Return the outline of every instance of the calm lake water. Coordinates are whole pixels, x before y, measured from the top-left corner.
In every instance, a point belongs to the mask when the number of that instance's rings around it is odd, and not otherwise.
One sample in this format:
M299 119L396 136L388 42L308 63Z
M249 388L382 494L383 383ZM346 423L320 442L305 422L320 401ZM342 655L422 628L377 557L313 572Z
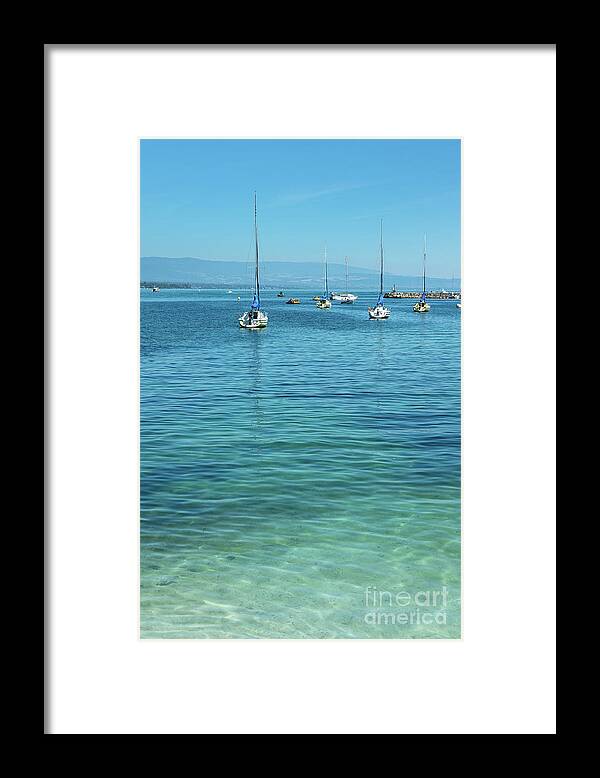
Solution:
M387 300L393 314L388 321L369 321L366 306L375 303L376 293L360 292L356 303L318 311L311 299L314 292L288 290L282 300L272 290L262 293L262 306L269 316L269 327L259 331L241 331L237 319L252 297L247 291L141 290L141 637L152 638L460 638L460 311L452 301L432 301L430 314L413 314L411 300ZM301 297L302 305L284 304L291 295Z

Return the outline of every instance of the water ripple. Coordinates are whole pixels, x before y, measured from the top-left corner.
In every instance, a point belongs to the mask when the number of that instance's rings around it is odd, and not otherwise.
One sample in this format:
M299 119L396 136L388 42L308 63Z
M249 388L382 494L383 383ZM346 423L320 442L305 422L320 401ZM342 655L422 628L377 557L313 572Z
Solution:
M141 635L147 638L299 638L443 638L460 636L460 313L451 302L433 302L430 315L414 315L410 301L392 300L393 316L386 322L369 322L365 309L371 299L364 292L357 304L320 311L309 301L313 293L294 292L304 304L290 307L272 293L263 295L270 326L262 331L241 331L236 323L242 306L221 291L164 290L157 295L141 291ZM364 595L368 587L391 593L448 590L444 623L388 623L403 607L392 608L385 623L372 614Z

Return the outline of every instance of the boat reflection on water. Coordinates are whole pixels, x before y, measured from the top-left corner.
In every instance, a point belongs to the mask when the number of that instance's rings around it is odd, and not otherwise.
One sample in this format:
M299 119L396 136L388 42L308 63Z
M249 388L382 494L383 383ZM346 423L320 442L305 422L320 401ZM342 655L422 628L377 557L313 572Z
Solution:
M258 335L250 339L250 347L252 354L250 370L247 376L248 395L251 402L250 425L250 430L254 445L252 452L252 457L253 461L260 457L262 449L261 444L264 431L264 422L265 416L261 401L261 391L263 383L262 364L261 352L262 346L261 340L263 336L267 336L264 329L260 331L264 335Z

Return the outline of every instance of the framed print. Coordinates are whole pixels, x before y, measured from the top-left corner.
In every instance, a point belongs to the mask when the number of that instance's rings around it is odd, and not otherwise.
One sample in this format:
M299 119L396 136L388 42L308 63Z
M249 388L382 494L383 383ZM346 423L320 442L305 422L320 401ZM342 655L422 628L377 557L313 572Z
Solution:
M555 610L556 44L380 44L45 44L47 422L46 571L47 734L555 734Z

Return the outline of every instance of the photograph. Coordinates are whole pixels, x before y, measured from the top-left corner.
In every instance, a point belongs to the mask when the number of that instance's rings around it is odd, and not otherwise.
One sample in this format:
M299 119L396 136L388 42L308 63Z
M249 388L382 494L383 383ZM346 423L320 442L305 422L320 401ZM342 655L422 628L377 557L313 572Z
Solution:
M146 139L140 139L140 635L142 639L264 638L319 639L459 639L461 629L461 139Z

